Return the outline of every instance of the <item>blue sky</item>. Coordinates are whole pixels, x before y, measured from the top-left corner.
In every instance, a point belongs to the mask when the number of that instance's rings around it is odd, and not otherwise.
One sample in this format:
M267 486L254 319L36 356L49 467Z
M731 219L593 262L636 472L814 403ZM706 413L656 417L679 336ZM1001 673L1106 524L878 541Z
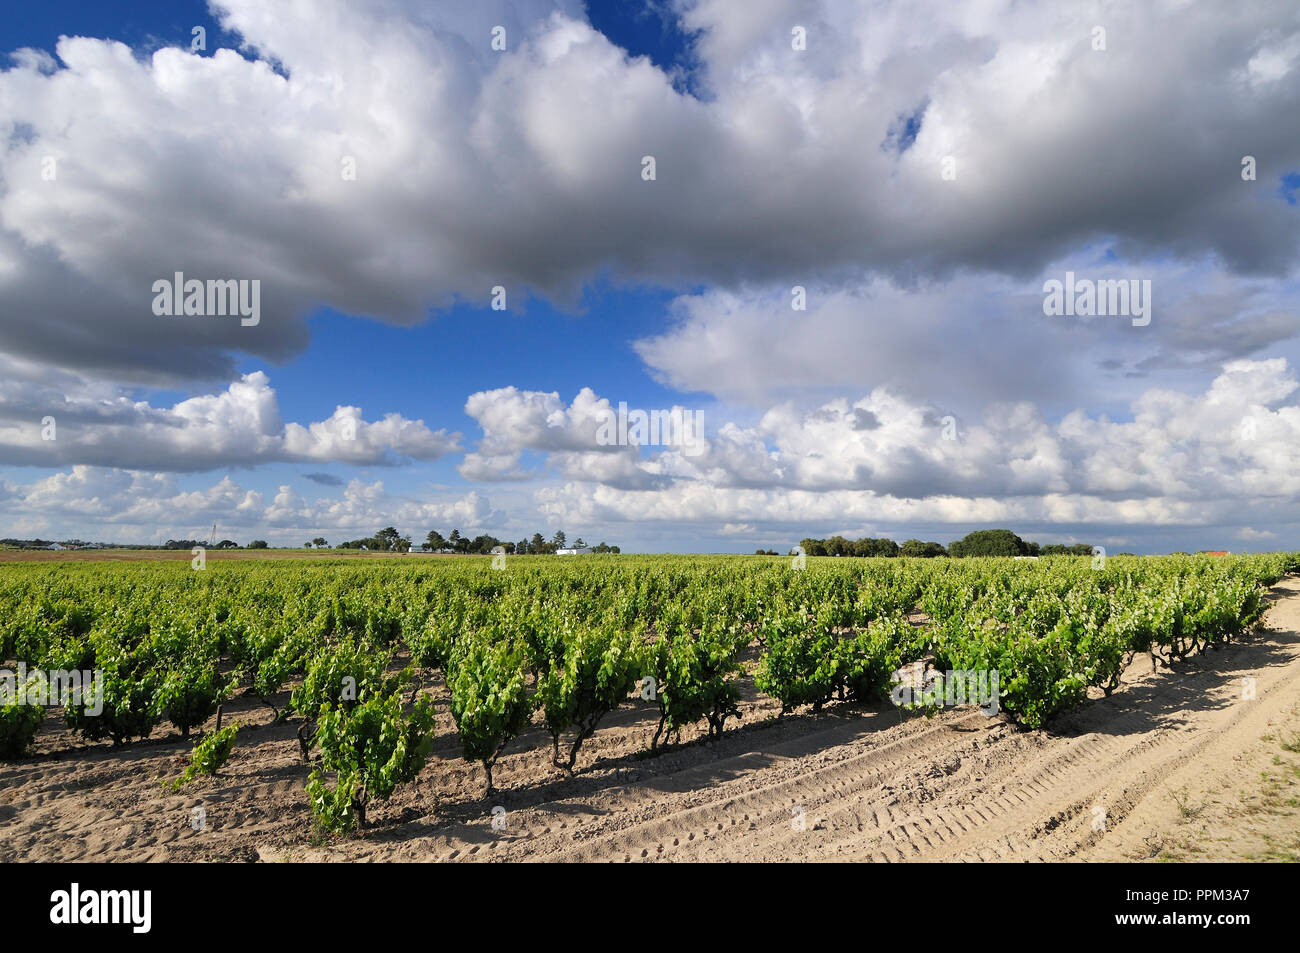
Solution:
M128 3L112 4L50 0L50 2L29 7L22 17L7 17L0 27L0 37L6 50L30 47L52 50L60 35L89 36L117 40L139 50L150 50L160 45L190 45L193 26L203 26L214 43L210 44L210 50L220 45L231 45L233 37L222 33L218 22L211 17L206 3L194 0L134 0Z
M429 528L515 537L558 529L644 551L752 551L834 533L951 540L978 526L1009 526L1031 539L1100 542L1118 551L1300 546L1296 521L1297 204L1300 147L1277 120L1300 103L1300 24L1293 6L1267 2L1242 19L1165 22L1141 10L1106 14L1123 42L1101 52L1051 5L846 8L829 0L780 0L756 10L693 1L432 3L323 1L312 18L231 2L46 3L0 25L0 48L14 53L0 86L0 420L0 535L152 540L220 523L236 538L357 537L389 523L421 537ZM257 328L157 318L146 310L151 281L180 269L207 277L263 277L264 313ZM1065 321L1043 314L1043 285L1066 274L1154 287L1149 326L1120 315ZM702 414L706 446L606 447L598 436L599 415L622 404L647 411L678 406ZM508 287L507 311L488 306L495 285ZM354 182L334 172L345 155L361 170ZM190 54L193 26L207 30L207 50ZM496 25L507 24L507 50L489 48ZM106 40L126 42L134 59L115 59ZM59 420L58 439L41 438L46 417ZM1259 167L1256 180L1239 174L1247 153ZM1173 121L1191 108L1203 129Z

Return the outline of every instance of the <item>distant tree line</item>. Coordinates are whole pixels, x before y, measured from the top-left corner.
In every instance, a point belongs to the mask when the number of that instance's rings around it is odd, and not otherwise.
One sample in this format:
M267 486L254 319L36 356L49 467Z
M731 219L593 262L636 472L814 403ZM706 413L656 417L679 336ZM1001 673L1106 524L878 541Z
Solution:
M1038 551L1030 555L1057 555L1088 556L1092 555L1094 546L1088 544L1076 544L1072 545L1058 544L1048 544L1040 546L1034 543L1026 543L1030 547L1036 547Z
M806 555L819 556L842 556L913 557L923 558L948 555L947 550L940 543L910 539L901 544L887 538L873 538L867 537L856 540L849 540L841 536L835 536L825 539L808 538L801 540L800 545Z
M947 556L960 558L978 556L1039 556L1062 555L1081 556L1092 555L1093 547L1088 544L1042 544L1026 541L1008 529L975 530L946 547L937 542L909 539L900 545L888 538L866 538L850 540L838 535L825 539L805 538L799 544L807 556L865 556L929 558ZM777 555L776 551L759 549L757 555Z
M268 548L268 543L263 540L253 540L245 547L230 539L224 539L216 543L210 543L204 540L184 539L168 539L165 543L158 545L125 546L120 548L138 549L191 550L197 547L201 547L219 550L230 550L246 548L251 549L263 549Z
M251 549L268 549L268 543L264 540L251 540L245 548L231 539L223 539L219 542L209 545L206 541L184 540L168 540L161 548L171 550L188 550L197 547L207 547L217 550L231 550L244 548Z
M430 531L425 542L421 547L425 551L441 552L445 551L467 554L490 554L495 547L501 546L505 553L516 555L536 555L555 554L558 550L569 548L567 537L563 530L557 530L548 542L540 532L536 533L529 539L522 539L516 542L503 541L489 535L481 535L472 539L461 536L458 530L454 529L445 539L437 530ZM620 553L620 548L603 542L591 547L580 536L571 544L574 549L590 548L597 553Z
M1012 531L1005 529L977 530L948 546L949 555L956 557L981 556L1046 556L1057 555L1086 556L1092 554L1093 548L1090 544L1041 544L1024 540Z
M411 548L411 538L400 534L396 528L390 526L379 530L374 536L339 543L336 548L343 549L365 549L370 551L391 552L405 552Z
M384 552L405 552L414 549L424 552L488 555L499 547L507 554L529 555L553 554L558 550L568 548L567 535L561 530L556 532L548 542L541 533L535 533L531 539L523 539L516 542L505 541L489 534L481 534L471 539L454 528L446 538L438 529L429 531L424 541L416 545L409 536L403 536L393 527L386 527L370 537L342 542L336 546L341 549L363 549ZM602 542L591 548L594 553L619 553L621 548ZM587 544L580 537L573 542L573 549L589 548ZM311 544L319 547L327 545L323 539L318 538Z
M55 543L72 547L91 545L80 540L69 540L65 541L47 540L39 538L31 539L3 538L0 542L0 547L21 549L28 548L46 548Z
M25 549L34 548L44 549L56 543L70 549L86 548L136 550L191 550L196 547L221 550L242 549L268 549L268 543L263 540L253 540L245 548L235 541L227 539L211 544L204 540L184 539L169 539L163 544L138 544L107 542L89 542L78 539L57 540L2 538L0 542L0 547Z

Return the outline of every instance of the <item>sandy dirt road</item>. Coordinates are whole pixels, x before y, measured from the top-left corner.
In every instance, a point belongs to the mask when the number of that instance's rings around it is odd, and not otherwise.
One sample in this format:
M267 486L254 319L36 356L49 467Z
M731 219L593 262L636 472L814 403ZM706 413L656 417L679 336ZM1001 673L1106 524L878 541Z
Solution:
M188 746L167 731L119 751L80 745L53 718L47 720L30 760L0 767L0 860L418 860L727 861L1226 860L1300 860L1300 578L1277 586L1263 626L1248 639L1152 675L1146 657L1135 662L1123 689L1058 719L1049 730L1023 731L974 711L952 711L931 719L848 705L778 719L771 699L747 698L744 721L713 746L700 740L652 757L643 755L655 722L648 706L618 711L583 750L577 777L565 778L549 765L549 737L535 727L511 745L495 773L503 793L484 799L482 768L460 760L450 716L441 708L435 756L416 782L372 811L373 827L362 837L339 841L313 836L303 786L310 769L299 761L293 724L270 725L270 712L255 701L239 700L226 713L248 724L222 777L198 781L179 795L163 791L162 779L179 775Z

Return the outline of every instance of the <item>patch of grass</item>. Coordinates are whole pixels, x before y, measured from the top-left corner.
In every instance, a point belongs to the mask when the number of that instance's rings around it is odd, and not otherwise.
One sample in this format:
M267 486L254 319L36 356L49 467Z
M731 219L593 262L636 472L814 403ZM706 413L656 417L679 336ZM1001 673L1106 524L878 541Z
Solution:
M1262 785L1260 795L1260 804L1254 811L1266 811L1271 814L1287 814L1284 808L1300 806L1300 799L1293 796L1287 797L1290 793L1290 789L1296 782L1291 778L1300 778L1300 767L1284 762L1280 762L1286 770L1280 775L1267 772L1261 772Z
M1292 837L1289 842L1275 843L1273 837L1266 833L1261 833L1261 837L1267 846L1262 853L1251 855L1250 859L1257 861L1294 863L1300 862L1300 837Z

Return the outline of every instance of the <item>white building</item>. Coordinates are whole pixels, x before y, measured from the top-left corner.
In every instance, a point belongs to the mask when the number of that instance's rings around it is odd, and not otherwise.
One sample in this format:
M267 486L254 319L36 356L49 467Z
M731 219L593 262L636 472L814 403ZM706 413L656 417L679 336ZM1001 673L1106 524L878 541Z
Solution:
M593 552L592 548L588 547L583 547L579 548L556 549L556 555L576 555L589 554Z

